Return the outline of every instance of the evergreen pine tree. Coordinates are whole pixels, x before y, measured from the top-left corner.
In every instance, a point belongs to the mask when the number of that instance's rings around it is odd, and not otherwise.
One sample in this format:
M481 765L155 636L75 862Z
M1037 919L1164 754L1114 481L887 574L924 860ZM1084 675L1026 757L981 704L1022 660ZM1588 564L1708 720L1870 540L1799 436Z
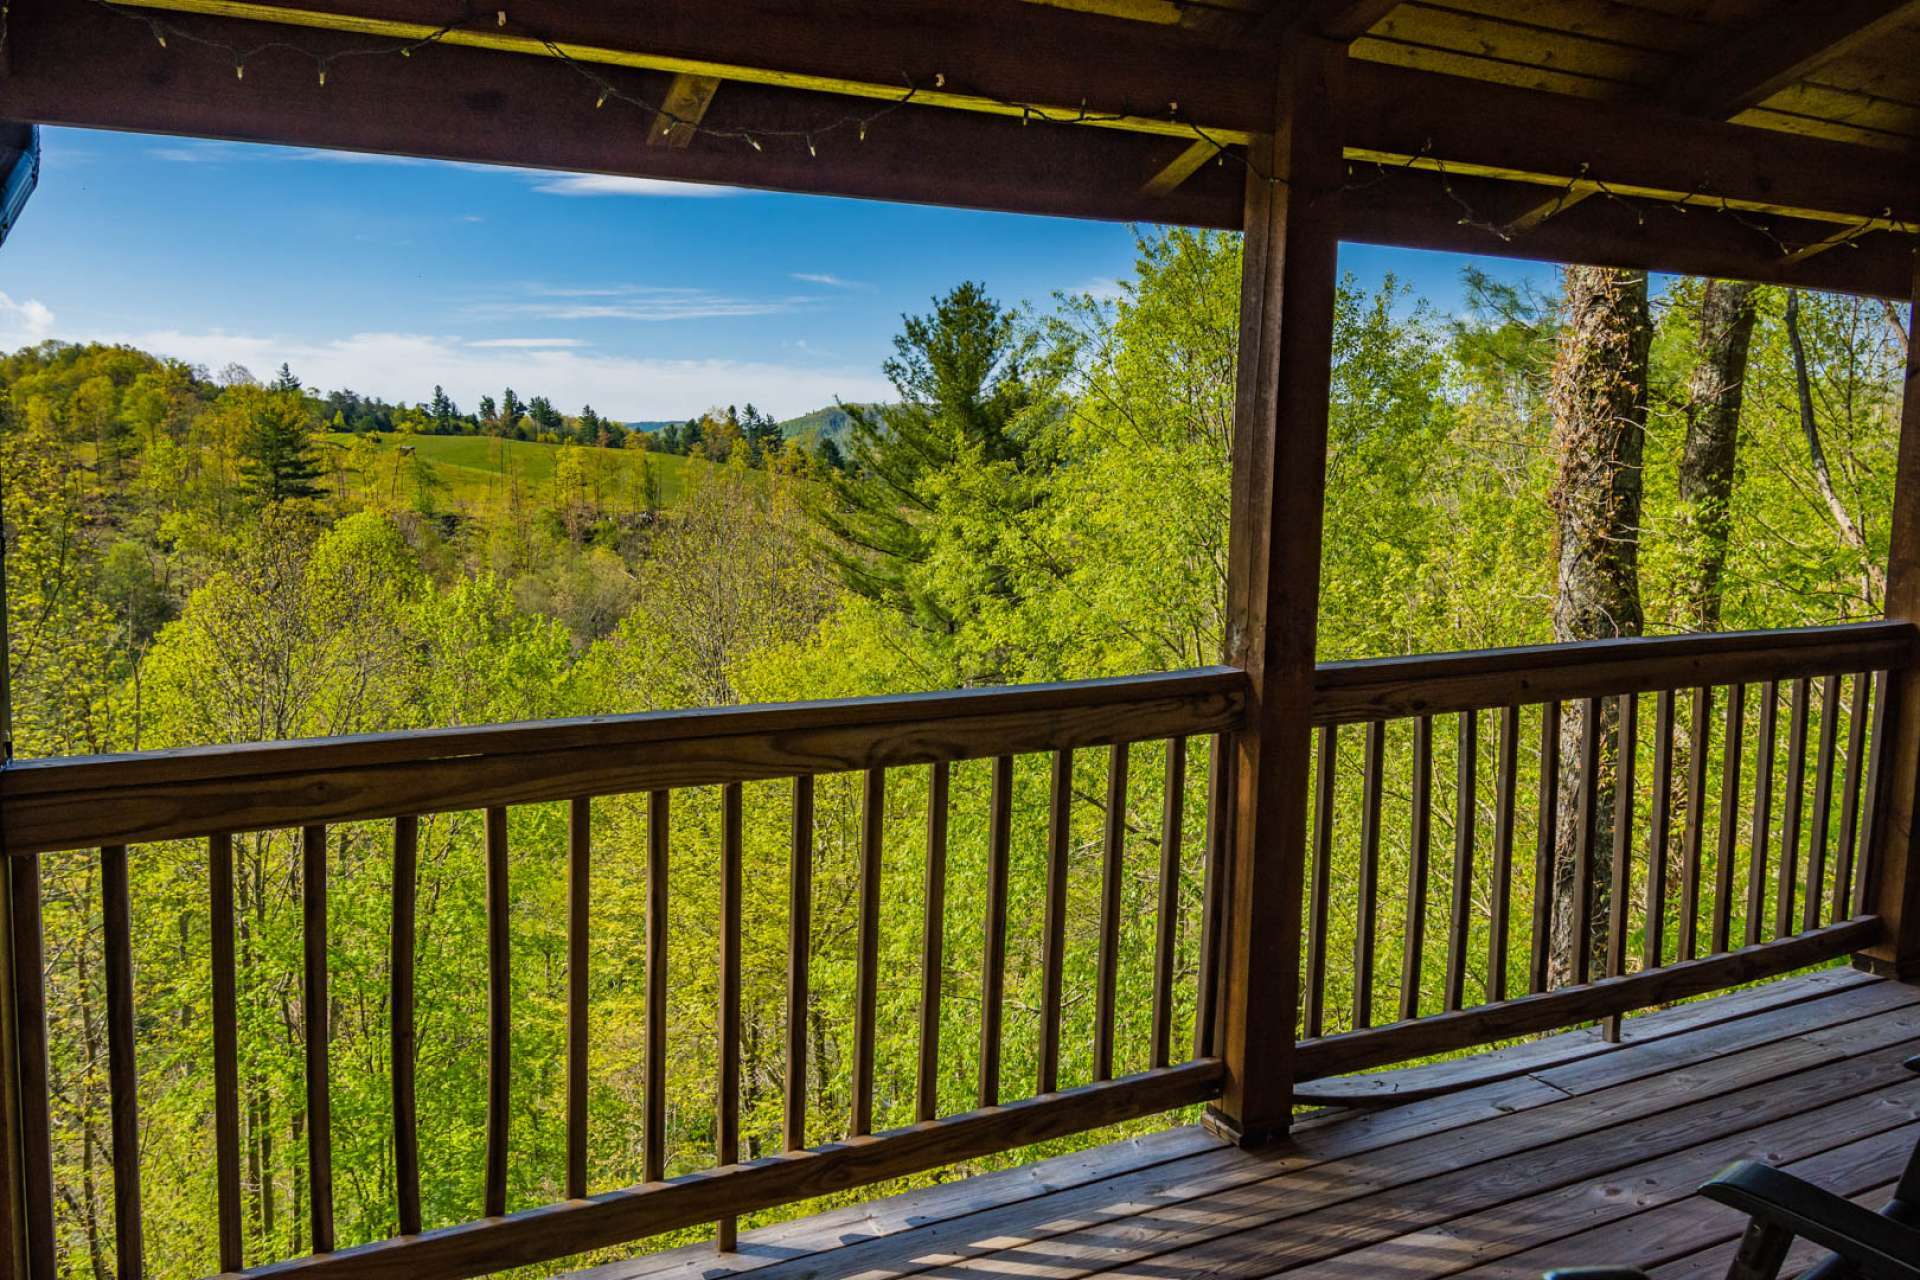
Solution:
M296 390L255 392L249 396L249 421L241 443L241 489L255 502L264 506L290 499L318 497L323 491L317 483L322 470L313 453L310 418L304 400Z

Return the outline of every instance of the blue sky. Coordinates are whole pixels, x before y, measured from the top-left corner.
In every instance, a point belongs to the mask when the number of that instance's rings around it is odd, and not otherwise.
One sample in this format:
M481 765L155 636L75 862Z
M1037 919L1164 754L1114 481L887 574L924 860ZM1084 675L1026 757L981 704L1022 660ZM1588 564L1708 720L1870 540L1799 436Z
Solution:
M1057 291L1111 290L1133 262L1133 231L1125 226L74 130L45 130L41 186L0 254L0 349L42 339L123 341L218 368L232 360L264 375L286 360L309 384L421 401L440 383L464 406L504 386L627 419L686 418L713 404L754 402L781 416L887 394L879 369L901 317L966 277L983 280L1001 300L1046 306ZM1348 245L1342 263L1369 285L1391 270L1443 310L1458 304L1460 257Z

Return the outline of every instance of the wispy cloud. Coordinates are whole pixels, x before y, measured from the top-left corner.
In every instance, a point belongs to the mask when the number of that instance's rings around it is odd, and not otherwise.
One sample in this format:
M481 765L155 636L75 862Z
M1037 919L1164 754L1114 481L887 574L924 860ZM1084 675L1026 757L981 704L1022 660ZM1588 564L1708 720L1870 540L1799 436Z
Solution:
M567 411L589 402L602 412L630 420L687 417L716 404L753 402L780 416L800 414L840 398L855 401L883 400L890 392L875 372L823 365L716 359L678 360L592 353L569 348L490 346L449 336L374 331L318 341L239 333L166 330L122 335L67 335L119 341L216 369L235 362L259 372L287 363L310 387L347 387L392 399L420 400L438 383L464 407L471 408L481 394L497 394L502 386L514 386L522 395L543 394Z
M1118 279L1106 277L1100 277L1085 281L1066 291L1070 295L1084 295L1099 301L1117 301L1129 296L1128 287Z
M541 337L511 337L468 341L466 345L473 348L486 349L567 349L584 347L588 345L584 340L573 338Z
M627 197L718 198L749 194L743 189L725 186L677 182L659 179L593 174L551 176L535 183L534 189L541 193L571 197L623 196Z
M850 290L868 288L865 283L851 280L829 273L796 272L791 274L791 278L798 281L833 288Z
M526 287L526 298L477 303L466 314L481 318L526 317L552 321L617 320L668 322L694 319L754 317L798 311L816 303L805 296L739 296L696 288L640 285L586 286L578 287L537 284Z

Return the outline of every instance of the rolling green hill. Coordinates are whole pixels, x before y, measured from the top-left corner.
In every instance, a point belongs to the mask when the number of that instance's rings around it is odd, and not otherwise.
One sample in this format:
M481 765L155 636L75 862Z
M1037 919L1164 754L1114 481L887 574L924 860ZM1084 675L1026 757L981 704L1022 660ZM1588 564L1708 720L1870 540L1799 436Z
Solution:
M483 514L504 501L510 482L517 480L530 502L543 501L561 446L480 436L452 435L415 435L404 440L432 465L436 477L447 485L437 498L442 506ZM700 459L634 450L588 449L588 462L606 469L604 482L615 505L640 505L642 466L652 470L661 506L674 505L692 477L712 464ZM400 435L371 435L378 458L375 476L352 474L349 482L356 486L383 483L393 484L402 496L412 493L412 480L399 460ZM342 458L356 437L343 433L328 433L323 437Z

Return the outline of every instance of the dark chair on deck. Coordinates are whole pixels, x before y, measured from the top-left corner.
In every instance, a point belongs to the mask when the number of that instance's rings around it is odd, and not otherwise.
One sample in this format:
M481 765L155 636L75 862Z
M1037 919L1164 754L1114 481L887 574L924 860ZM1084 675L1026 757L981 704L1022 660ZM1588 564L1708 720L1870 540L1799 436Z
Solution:
M1790 1174L1753 1161L1739 1161L1701 1187L1701 1194L1746 1213L1751 1219L1728 1272L1728 1280L1775 1280L1793 1241L1801 1237L1832 1251L1826 1258L1800 1274L1803 1280L1920 1280L1920 1142L1916 1144L1889 1202L1876 1213ZM1646 1280L1645 1273L1635 1267L1575 1267L1548 1272L1545 1280ZM1906 1061L1905 1066L1920 1073L1920 1056Z

